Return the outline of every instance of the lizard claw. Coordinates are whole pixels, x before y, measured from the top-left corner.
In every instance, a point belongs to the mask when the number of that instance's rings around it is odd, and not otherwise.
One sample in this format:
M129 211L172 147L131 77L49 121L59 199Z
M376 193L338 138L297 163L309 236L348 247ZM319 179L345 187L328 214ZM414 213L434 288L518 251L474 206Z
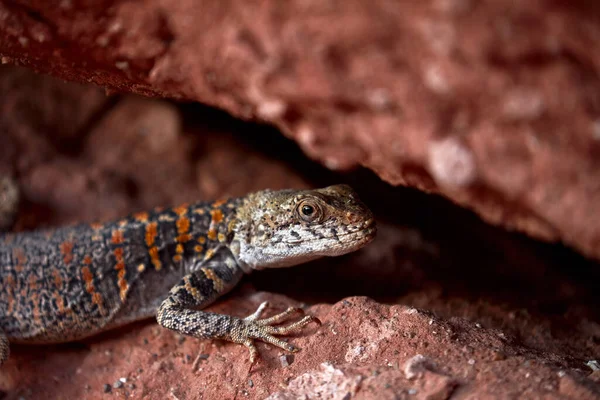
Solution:
M260 316L268 306L268 302L263 302L254 313L245 318L240 320L241 325L232 336L232 341L243 344L248 348L250 355L251 368L256 362L259 356L258 352L254 343L255 340L260 340L278 347L286 351L295 353L301 349L283 340L276 337L275 335L286 335L298 332L308 324L314 322L320 326L322 322L317 318L310 315L305 315L299 320L288 325L280 326L272 326L283 321L293 314L305 314L302 309L295 307L289 307L284 311L269 318L259 319Z

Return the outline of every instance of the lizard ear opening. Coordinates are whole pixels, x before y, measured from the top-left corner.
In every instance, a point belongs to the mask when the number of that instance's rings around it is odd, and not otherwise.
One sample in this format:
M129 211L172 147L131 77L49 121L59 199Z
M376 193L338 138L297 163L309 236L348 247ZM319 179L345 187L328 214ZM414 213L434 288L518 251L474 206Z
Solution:
M321 221L323 216L323 211L320 205L315 201L311 199L306 199L298 203L295 211L298 217L303 221L309 223Z

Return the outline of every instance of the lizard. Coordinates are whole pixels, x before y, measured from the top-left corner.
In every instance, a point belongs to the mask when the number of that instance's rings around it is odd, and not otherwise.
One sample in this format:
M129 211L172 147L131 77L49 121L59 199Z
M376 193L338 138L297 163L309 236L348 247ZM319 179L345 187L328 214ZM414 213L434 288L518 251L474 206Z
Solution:
M46 344L75 341L139 320L154 317L160 326L187 336L204 339L220 339L244 345L249 351L251 366L259 356L255 344L256 339L291 352L299 351L297 347L278 337L298 332L311 322L321 324L317 318L293 307L268 318L260 318L270 304L263 302L251 315L244 317L214 313L204 309L235 287L244 275L256 270L294 266L325 256L337 256L357 250L373 240L376 234L376 224L372 213L349 186L341 184L318 189L294 190L263 190L243 196L208 202L189 203L170 208L158 207L150 211L133 213L124 218L104 223L82 223L60 227L2 234L0 238L0 366L9 357L9 343ZM301 319L287 325L280 324L299 312Z

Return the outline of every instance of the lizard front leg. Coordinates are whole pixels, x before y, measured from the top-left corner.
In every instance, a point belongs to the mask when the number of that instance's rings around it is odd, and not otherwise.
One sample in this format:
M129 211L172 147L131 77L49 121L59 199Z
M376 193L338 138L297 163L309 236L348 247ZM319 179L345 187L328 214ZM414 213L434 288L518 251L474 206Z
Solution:
M302 311L296 308L291 307L279 314L269 318L259 319L268 304L264 303L259 306L256 312L245 318L196 310L191 308L204 308L234 287L242 277L243 272L228 249L221 249L210 261L191 268L191 273L187 275L175 286L170 290L169 297L163 301L157 312L157 320L160 325L185 335L206 339L221 339L245 345L249 349L251 364L256 361L258 354L253 340L261 340L291 352L299 351L296 347L274 336L295 333L311 322L320 322L315 317L307 316L287 326L271 326L284 320L291 315Z

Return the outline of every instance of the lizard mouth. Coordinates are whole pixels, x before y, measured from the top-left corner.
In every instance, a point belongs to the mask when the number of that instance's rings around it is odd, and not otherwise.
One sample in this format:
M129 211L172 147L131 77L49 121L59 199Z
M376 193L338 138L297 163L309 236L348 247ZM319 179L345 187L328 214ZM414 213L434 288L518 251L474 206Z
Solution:
M357 249L365 245L370 242L375 238L377 231L376 225L375 225L373 220L369 220L363 224L362 228L357 230L340 235L336 237L339 243L343 246L349 249Z
M363 228L363 229L357 232L355 232L359 237L358 236L357 242L364 243L368 243L372 241L375 237L377 232L377 230L376 226L368 226L367 228Z

